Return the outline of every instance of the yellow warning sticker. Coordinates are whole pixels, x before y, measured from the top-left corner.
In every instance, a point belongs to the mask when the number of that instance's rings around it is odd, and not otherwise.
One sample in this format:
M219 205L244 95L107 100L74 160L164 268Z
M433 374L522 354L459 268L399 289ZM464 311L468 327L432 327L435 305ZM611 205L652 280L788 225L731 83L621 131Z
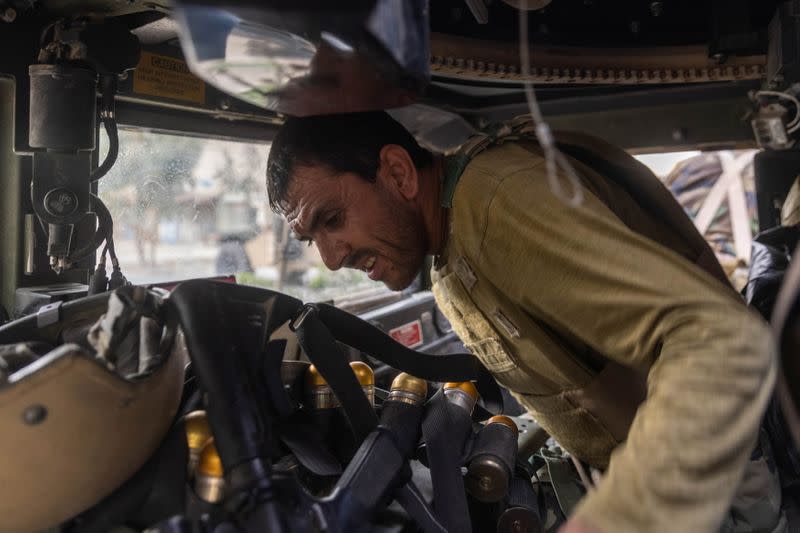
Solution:
M133 91L140 94L148 95L198 103L205 103L205 83L190 72L185 62L179 59L142 51L139 63L134 72L133 83Z

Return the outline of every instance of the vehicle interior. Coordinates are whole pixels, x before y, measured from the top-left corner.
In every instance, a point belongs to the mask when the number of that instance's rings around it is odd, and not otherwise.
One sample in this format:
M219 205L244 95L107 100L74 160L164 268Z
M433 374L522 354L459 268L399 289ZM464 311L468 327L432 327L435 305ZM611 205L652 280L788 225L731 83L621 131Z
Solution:
M431 261L408 290L394 292L368 279L362 271L326 271L315 249L298 242L281 217L269 211L264 173L272 139L286 117L385 109L434 153L452 154L473 135L532 112L540 115L551 131L584 131L637 155L680 199L679 177L704 156L740 161L735 183L745 183L745 223L732 222L738 239L731 264L722 263L737 289L768 292L759 309L770 319L782 349L779 388L789 462L800 443L800 372L792 357L800 308L796 305L800 274L792 258L795 241L774 241L785 222L787 197L800 172L800 1L752 0L293 0L210 2L204 0L0 0L0 531L464 531L555 532L567 514L556 489L558 446L467 352L434 302L428 271ZM781 271L756 269L756 235L771 234L765 242ZM544 501L557 499L565 516L542 514ZM442 506L454 482L467 493ZM449 412L444 429L434 430L432 417Z

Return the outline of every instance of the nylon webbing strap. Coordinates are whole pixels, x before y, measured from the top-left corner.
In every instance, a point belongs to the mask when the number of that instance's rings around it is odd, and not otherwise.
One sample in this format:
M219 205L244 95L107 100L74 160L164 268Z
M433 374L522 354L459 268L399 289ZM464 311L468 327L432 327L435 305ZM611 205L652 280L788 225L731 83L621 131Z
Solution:
M315 474L322 476L329 476L340 475L342 471L341 464L327 449L318 430L311 421L307 420L300 413L295 415L281 423L279 430L280 437L283 442L294 454L300 464Z
M632 164L642 165L627 158L623 160L611 159L586 147L570 142L566 135L557 135L557 146L560 151L598 172L624 189L649 213L657 218L670 221L670 225L694 250L697 255L696 264L725 284L730 285L724 272L715 257L709 245L697 231L694 224L664 186L657 180L638 180L639 189L633 187L631 179L639 175ZM711 257L711 261L699 261L704 257Z
M334 337L345 344L369 355L392 367L426 380L441 382L477 380L477 387L487 409L497 414L503 411L502 395L499 388L492 376L474 355L468 354L431 355L415 351L404 346L371 324L349 313L328 304L318 304L319 317L330 329Z
M452 418L456 413L449 410L461 408L449 403L440 390L429 402L422 428L423 437L425 441L434 495L434 508L441 523L450 532L467 533L471 532L471 522L461 470L462 462L462 442L453 442L461 440L457 422Z
M536 494L533 489L530 477L527 476L525 470L518 469L510 482L508 501L508 507L519 506L531 509L538 515L540 514Z
M484 405L489 412L489 416L477 418L475 420L485 420L495 414L502 414L504 411L504 406L502 394L500 388L494 378L488 370L481 366L481 371L478 376L476 383L476 387L478 390ZM475 410L472 415L475 417Z
M394 494L397 502L405 509L407 513L424 533L448 533L446 528L439 522L413 482L411 480Z
M455 354L448 356L437 356L420 353L403 346L371 324L351 314L326 304L319 304L320 319L330 328L336 338L346 344L367 353L392 367L401 369L417 377L433 381L465 381L478 379L481 368L479 361L470 354Z
M331 333L319 319L316 310L313 306L305 306L302 320L295 330L299 343L310 360L325 379L339 401L359 445L377 425L378 421L375 411L367 399L353 372Z

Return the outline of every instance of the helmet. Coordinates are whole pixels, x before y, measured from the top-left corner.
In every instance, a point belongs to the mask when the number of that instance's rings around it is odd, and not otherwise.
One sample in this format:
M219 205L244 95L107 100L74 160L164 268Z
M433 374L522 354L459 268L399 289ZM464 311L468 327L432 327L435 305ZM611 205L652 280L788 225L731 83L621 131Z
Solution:
M175 415L180 401L187 354L181 335L157 319L164 295L141 287L125 287L114 292L65 303L55 310L60 319L51 322L41 312L0 327L0 344L34 341L56 344L63 339L74 340L55 347L28 365L10 374L0 386L0 454L6 464L0 470L0 512L4 518L0 531L36 531L57 525L85 510L112 492L139 469L160 445Z

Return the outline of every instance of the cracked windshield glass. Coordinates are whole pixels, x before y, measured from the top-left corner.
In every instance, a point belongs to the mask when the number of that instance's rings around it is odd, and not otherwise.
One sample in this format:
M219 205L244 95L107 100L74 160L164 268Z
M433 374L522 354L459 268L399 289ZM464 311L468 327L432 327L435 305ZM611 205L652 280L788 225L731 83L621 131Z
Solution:
M151 283L221 275L235 275L238 282L279 290L308 301L332 300L339 304L389 293L383 284L369 280L364 272L348 269L331 272L325 268L316 249L295 240L282 218L269 211L265 189L265 170L270 144L169 135L140 130L121 130L121 152L114 168L100 182L100 193L114 217L117 252L126 276L134 283ZM710 243L734 285L741 288L746 278L750 239L756 228L752 160L755 150L711 152L675 152L637 155L670 189ZM101 154L108 148L105 136L101 136Z
M309 301L339 300L389 291L382 284L371 281L363 272L347 269L331 272L325 268L316 249L294 239L283 220L268 208L265 189L266 162L270 146L263 144L171 135L138 130L122 130L120 134L120 153L117 163L99 183L99 192L114 218L114 231L117 253L126 276L133 283L141 284L234 274L238 282L279 290ZM101 154L107 149L107 139L101 135Z

